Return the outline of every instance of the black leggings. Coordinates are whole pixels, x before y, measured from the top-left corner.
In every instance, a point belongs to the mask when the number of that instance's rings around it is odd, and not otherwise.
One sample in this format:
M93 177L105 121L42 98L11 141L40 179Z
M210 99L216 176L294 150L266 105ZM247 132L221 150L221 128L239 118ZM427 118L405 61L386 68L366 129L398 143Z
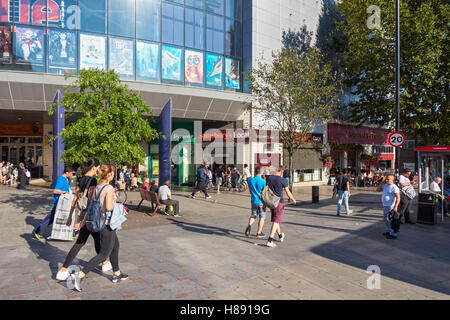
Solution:
M91 233L87 228L85 224L80 230L78 238L76 242L71 249L68 254L63 265L64 268L68 268L81 249L86 243L90 234L92 236L94 240L95 250L98 255L99 255L101 246L100 245L100 233Z
M105 227L100 233L100 253L89 261L82 271L85 274L89 273L93 269L102 262L109 258L113 269L113 273L119 271L119 241L116 234L116 231L111 229L109 226L105 226Z

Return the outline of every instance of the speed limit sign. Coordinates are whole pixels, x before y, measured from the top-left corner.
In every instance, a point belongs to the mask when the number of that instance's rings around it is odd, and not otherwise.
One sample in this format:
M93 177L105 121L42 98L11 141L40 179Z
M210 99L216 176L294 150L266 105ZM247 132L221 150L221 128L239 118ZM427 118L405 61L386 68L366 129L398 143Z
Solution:
M406 140L405 135L399 132L391 132L388 137L389 143L391 146L396 147L402 147Z

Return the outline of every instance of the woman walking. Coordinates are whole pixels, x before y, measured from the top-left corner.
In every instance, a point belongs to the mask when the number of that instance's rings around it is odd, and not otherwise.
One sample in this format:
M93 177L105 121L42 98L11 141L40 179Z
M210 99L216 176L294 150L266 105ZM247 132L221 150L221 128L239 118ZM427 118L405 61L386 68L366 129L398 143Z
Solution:
M113 274L112 282L116 282L128 279L128 275L121 273L119 266L119 242L115 230L112 230L109 224L114 207L115 197L114 188L110 183L114 178L115 167L110 164L103 164L99 170L100 181L94 192L94 197L99 200L101 212L106 218L105 228L100 233L100 253L89 261L82 271L81 271L71 276L74 278L75 282L74 286L77 291L81 291L81 282L92 269L110 257L114 275ZM87 215L86 215L81 223L81 227L85 226Z
M80 228L80 221L74 225L74 231L79 233L77 240L69 252L62 266L56 275L56 279L61 280L65 280L70 276L68 268L81 249L86 243L90 235L93 235L95 250L98 255L100 252L100 233L90 232L85 225ZM78 196L84 193L87 188L87 193L89 200L93 192L97 185L97 181L94 175L96 175L99 168L99 159L91 158L81 166L83 177L80 179L76 194L73 201L70 214L66 224L69 227L72 223L72 214L79 200ZM111 263L107 260L102 262L102 271L106 272L112 269ZM79 217L79 221L83 220L87 210L82 210Z

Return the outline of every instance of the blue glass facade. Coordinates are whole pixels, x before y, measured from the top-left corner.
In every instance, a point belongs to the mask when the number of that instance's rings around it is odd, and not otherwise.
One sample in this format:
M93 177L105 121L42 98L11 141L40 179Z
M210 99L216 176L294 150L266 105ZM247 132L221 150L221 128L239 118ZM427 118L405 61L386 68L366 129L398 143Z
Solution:
M125 80L170 83L189 86L205 87L222 90L242 91L242 53L243 43L242 20L243 0L27 0L0 0L0 68L5 69L63 74L72 73L84 68L98 68L113 69Z

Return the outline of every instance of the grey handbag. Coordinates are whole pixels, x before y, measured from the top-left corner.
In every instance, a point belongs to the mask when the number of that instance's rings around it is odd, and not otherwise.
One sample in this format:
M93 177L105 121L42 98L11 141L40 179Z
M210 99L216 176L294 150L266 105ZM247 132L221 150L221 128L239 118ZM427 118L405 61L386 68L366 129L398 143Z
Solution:
M262 190L260 197L259 198L263 203L265 206L271 209L275 209L278 205L280 201L280 197L274 194L274 192L270 189L268 185Z

